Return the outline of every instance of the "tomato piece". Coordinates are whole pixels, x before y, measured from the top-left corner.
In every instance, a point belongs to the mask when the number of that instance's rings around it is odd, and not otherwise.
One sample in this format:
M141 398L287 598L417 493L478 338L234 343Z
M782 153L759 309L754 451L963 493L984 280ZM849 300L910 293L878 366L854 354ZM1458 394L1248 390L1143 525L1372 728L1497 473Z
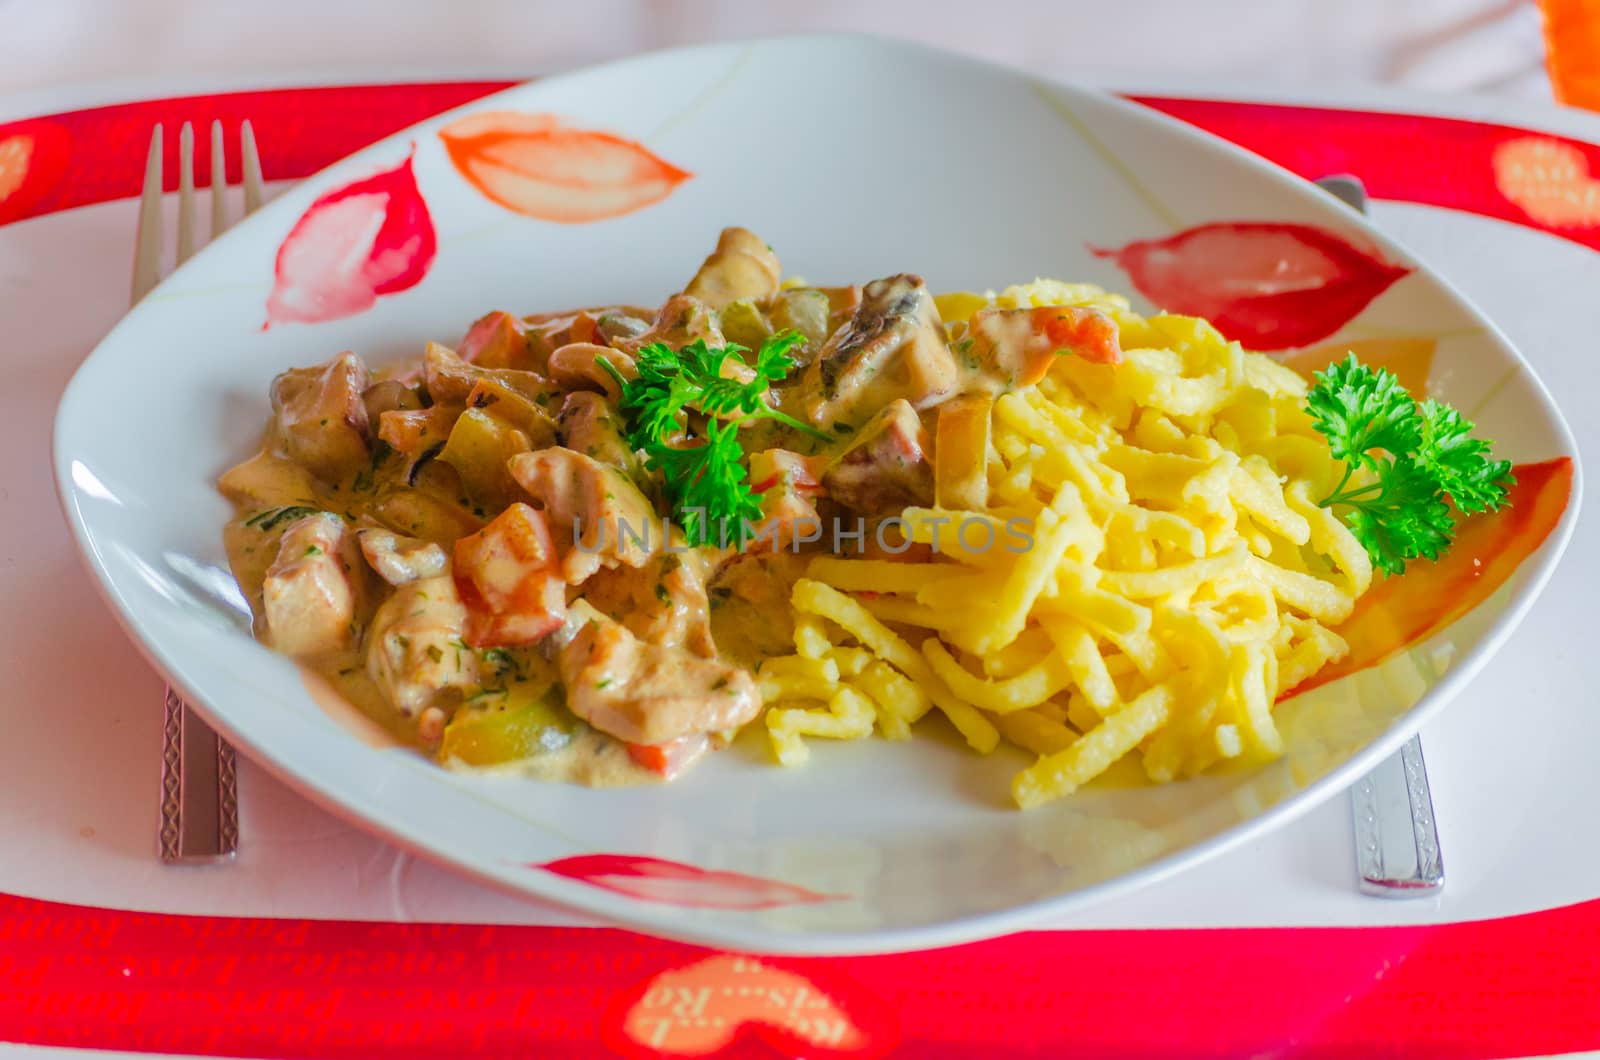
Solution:
M560 575L555 547L542 513L519 501L508 508L477 533L457 540L454 550L453 577L469 614L464 639L475 648L534 643L561 626L565 616L565 584Z
M700 757L709 747L709 738L701 732L680 737L662 744L653 745L630 743L626 745L631 758L641 766L660 775L665 779L671 779Z
M1035 332L1045 335L1057 350L1069 349L1077 356L1091 363L1114 365L1122 360L1117 324L1106 314L1098 310L1081 307L1040 307L1033 310L1032 321Z
M599 331L597 319L586 311L580 311L575 315L571 328L569 341L602 345L607 345L607 338Z

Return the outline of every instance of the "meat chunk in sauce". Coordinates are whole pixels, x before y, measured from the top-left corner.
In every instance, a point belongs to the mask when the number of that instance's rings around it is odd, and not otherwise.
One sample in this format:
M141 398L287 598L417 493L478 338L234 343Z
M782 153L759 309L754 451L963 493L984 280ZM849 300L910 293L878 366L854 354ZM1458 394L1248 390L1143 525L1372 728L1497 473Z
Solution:
M821 482L831 497L851 510L865 514L895 512L907 506L932 504L934 496L934 475L927 457L927 440L917 412L903 397L884 407L857 432L856 439L823 473Z
M721 309L737 301L766 299L777 292L781 276L781 266L775 253L758 235L744 228L732 227L722 230L715 250L706 259L685 289L685 294L698 299L714 309Z
M971 318L968 334L961 344L970 368L969 388L996 393L1033 385L1043 379L1058 356L1070 353L1095 364L1119 364L1121 355L1117 325L1108 315L1097 309L1075 306L1047 306L1034 308L980 310Z
M697 656L711 658L717 651L711 634L704 562L697 551L659 553L644 567L637 569L622 567L599 570L581 585L584 598L595 608L623 624L640 639L653 644L684 649Z
M822 528L815 501L825 490L817 475L818 459L780 448L773 448L752 453L749 459L749 480L752 490L759 495L762 517L754 537L747 547L752 552L779 550L797 551L802 542L816 539Z
M506 368L484 368L469 363L448 347L431 342L426 345L423 362L422 381L434 404L459 407L465 404L479 380L492 380L532 401L542 404L553 399L558 390L544 376L536 372Z
M594 392L615 399L620 396L620 386L605 365L609 365L625 379L634 379L637 374L634 357L630 353L591 342L577 342L562 346L551 355L548 369L552 383L561 390L567 392Z
M412 581L400 586L375 612L367 640L367 673L400 712L412 718L434 704L481 684L482 657L465 646L464 636L469 614L450 576L444 575Z
M565 613L565 583L559 571L557 552L543 514L517 501L477 533L459 539L454 546L453 571L456 587L467 607L466 641L475 648L535 643L562 626Z
M264 450L223 473L218 486L227 498L237 504L253 508L303 504L315 496L315 484L304 468L269 450Z
M542 369L534 350L535 344L526 323L515 315L501 311L486 314L474 323L463 338L456 352L465 361L486 369L501 368L536 371Z
M556 447L514 456L507 463L514 480L542 507L550 529L562 552L561 570L570 584L579 584L603 566L642 567L662 542L659 521L649 501L621 470L567 448Z
M357 356L347 352L319 367L288 370L273 381L270 394L277 437L286 456L326 482L336 483L368 462L368 412L362 396L371 381L367 369Z
M931 405L956 392L960 376L933 298L920 276L902 274L875 281L864 287L861 302L848 322L831 336L808 370L801 393L801 411L811 422L827 429L841 423L854 428L890 401L902 397L916 409Z
M373 525L357 529L360 550L371 568L387 583L397 586L425 578L433 578L445 573L449 567L449 554L437 543L403 535L385 527Z
M622 423L616 408L601 395L586 390L568 394L561 407L557 421L561 446L621 469L637 482L641 477L637 456L623 436Z
M730 730L753 719L762 705L753 678L744 670L676 648L644 642L619 623L604 617L592 620L558 653L557 662L567 693L568 708L596 728L632 744L660 745L688 735Z
M658 310L649 329L633 338L612 339L611 347L633 354L643 346L660 341L675 350L701 338L711 347L723 345L725 340L719 326L716 313L704 302L690 294L680 294L669 298Z
M364 572L353 532L338 515L320 511L291 523L282 535L275 561L268 569L263 586L264 616L273 648L292 656L309 656L344 650L354 644L355 621L362 600Z

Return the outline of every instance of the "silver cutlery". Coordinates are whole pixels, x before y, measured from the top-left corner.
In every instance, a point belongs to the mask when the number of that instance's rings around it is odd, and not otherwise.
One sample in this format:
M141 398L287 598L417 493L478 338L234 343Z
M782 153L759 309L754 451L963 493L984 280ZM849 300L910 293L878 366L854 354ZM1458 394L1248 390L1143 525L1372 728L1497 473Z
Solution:
M1402 748L1361 779L1350 790L1356 863L1362 893L1383 898L1411 898L1431 896L1443 889L1445 878L1427 773L1419 736L1413 736ZM1317 184L1358 212L1367 213L1367 198L1363 184L1354 176L1340 175L1318 179Z
M163 861L170 864L206 863L234 858L238 843L237 795L234 750L168 686L165 696L161 773L159 850ZM163 248L163 127L156 125L149 145L136 240L131 297L135 305L161 280ZM176 264L182 264L196 250L193 126L186 121L180 130ZM210 130L210 239L219 236L229 225L223 124L214 120ZM248 215L260 206L263 193L258 150L250 122L246 120L239 129L244 213Z

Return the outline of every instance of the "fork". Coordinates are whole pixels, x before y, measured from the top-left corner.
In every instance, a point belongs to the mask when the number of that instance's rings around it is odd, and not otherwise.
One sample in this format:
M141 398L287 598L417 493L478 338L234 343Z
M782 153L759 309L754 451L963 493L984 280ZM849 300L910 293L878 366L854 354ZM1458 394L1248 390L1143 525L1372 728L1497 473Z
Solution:
M1443 889L1445 878L1420 736L1413 736L1404 746L1352 786L1350 796L1357 868L1362 892L1376 897L1409 898L1433 896ZM1363 215L1367 212L1367 197L1363 184L1353 176L1343 175L1321 178L1315 183Z
M160 857L168 864L196 864L232 859L237 853L238 833L235 752L169 685L165 691L160 800ZM163 126L156 124L149 145L141 201L132 278L131 301L135 305L161 280L163 240ZM191 122L183 123L179 138L179 187L176 263L181 265L195 251L194 132ZM214 120L210 129L210 238L215 239L229 226L223 126ZM258 151L250 121L243 121L239 133L245 215L260 207L262 196L262 181Z

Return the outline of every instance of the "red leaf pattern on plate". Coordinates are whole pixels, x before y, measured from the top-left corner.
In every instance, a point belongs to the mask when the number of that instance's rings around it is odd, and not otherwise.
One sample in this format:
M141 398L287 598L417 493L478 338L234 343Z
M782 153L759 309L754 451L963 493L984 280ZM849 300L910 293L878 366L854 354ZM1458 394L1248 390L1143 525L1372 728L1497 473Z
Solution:
M781 906L837 900L845 896L823 894L787 883L726 871L708 870L664 859L633 855L595 854L570 857L532 866L639 900L689 907L740 910L757 910Z
M438 132L457 171L486 197L507 208L533 218L562 223L581 223L620 216L660 201L692 174L664 161L638 143L609 133L565 127L554 115L510 112L488 112L461 119Z
M898 1029L883 1004L849 980L833 975L824 983L812 975L748 957L721 953L656 975L619 996L601 1027L611 1050L628 1058L751 1056L737 1047L753 1037L772 1049L762 1056L805 1057L815 1060L865 1060L886 1055L897 1045Z
M1412 270L1395 265L1325 229L1300 224L1227 222L1193 227L1166 239L1134 242L1115 250L1091 248L1098 256L1114 259L1141 293L1166 311L1208 318L1225 336L1252 350L1276 350L1303 346L1328 337L1364 309L1374 298Z
M315 323L350 316L370 308L379 296L410 289L423 279L435 258L437 243L432 220L415 178L410 154L399 166L340 187L319 197L298 220L278 250L275 265L275 283L267 304L268 324L291 322Z

